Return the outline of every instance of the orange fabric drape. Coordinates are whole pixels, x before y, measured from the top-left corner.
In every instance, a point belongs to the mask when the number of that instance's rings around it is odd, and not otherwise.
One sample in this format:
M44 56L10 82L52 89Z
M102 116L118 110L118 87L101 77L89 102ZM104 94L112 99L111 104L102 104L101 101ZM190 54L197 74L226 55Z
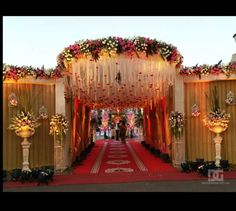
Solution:
M72 157L73 161L74 161L78 152L79 144L79 137L77 127L78 129L78 115L79 101L77 97L77 95L74 99L74 103L73 110L74 108L73 117L73 131L72 135L73 134L72 138L73 146L73 159Z

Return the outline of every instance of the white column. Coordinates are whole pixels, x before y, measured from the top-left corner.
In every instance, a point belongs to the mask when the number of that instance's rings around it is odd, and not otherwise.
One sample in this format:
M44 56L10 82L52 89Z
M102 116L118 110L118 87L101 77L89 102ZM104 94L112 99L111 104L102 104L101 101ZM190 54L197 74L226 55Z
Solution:
M23 155L23 161L22 166L23 164L22 171L28 171L32 172L31 171L29 167L29 150L31 143L28 142L27 138L24 138L24 139L21 144L22 145Z
M177 75L175 80L174 89L174 107L175 111L178 111L184 114L185 113L184 110L184 84L183 77L178 74ZM182 137L180 139L172 138L174 139L173 150L173 164L175 167L179 167L181 163L186 161L185 146L185 132L184 132ZM185 130L185 126L184 129Z
M232 55L231 62L236 62L236 53Z
M56 88L55 86L56 92L56 113L60 113L64 115L65 115L65 105L64 90L64 79L58 79L56 83Z
M215 161L216 159L215 163L217 167L220 167L221 153L221 148L222 138L218 132L216 136L214 139L215 147L215 152L216 154Z
M64 141L64 145L61 146L63 147L60 151L58 148L58 144L54 145L54 156L57 162L61 164L55 166L60 166L57 168L61 168L61 170L63 170L67 168L69 159L68 160L69 143L69 139L68 135L66 135L63 141ZM65 116L66 112L66 104L64 94L65 89L64 86L64 78L60 79L59 78L56 82L56 86L55 88L56 92L55 97L56 95L56 113L62 114L69 120L71 118L69 118L66 116ZM63 162L60 161L61 157L63 160ZM57 154L59 153L63 153L61 155ZM68 124L71 125L71 122ZM69 130L71 127L69 126Z

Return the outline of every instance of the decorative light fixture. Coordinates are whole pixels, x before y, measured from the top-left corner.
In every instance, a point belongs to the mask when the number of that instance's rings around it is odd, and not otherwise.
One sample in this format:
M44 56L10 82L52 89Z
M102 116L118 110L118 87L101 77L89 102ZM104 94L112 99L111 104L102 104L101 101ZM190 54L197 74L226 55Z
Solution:
M231 105L235 105L236 103L235 94L231 91L230 90L227 94L227 96L226 101L225 99L226 104Z
M48 118L47 109L43 106L41 106L39 110L39 115L40 119L47 119Z
M8 100L8 106L10 107L14 107L18 105L18 102L17 97L15 93L11 93L10 95L9 93Z
M192 116L194 117L198 117L200 115L200 111L199 106L195 103L192 107Z

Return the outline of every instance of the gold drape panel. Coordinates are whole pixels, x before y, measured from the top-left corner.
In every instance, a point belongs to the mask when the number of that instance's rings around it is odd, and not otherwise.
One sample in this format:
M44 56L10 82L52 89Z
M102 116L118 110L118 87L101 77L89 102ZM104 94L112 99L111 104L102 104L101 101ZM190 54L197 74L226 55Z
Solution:
M31 104L33 112L38 116L39 114L39 109L41 106L45 106L47 110L48 114L48 119L44 120L40 120L41 125L37 128L34 135L28 139L31 144L30 151L29 159L30 163L30 168L42 166L47 165L53 165L53 137L49 133L49 126L51 115L55 114L55 85L24 84L16 83L3 83L3 168L7 170L11 170L15 168L22 168L22 152L21 143L23 139L19 137L12 131L8 129L13 112L14 114L18 109L18 107L14 108L8 107L8 97L11 92L15 93L18 98L19 104L23 104L23 102L20 102L20 96L28 97L27 106Z
M187 160L194 160L197 158L203 158L206 160L215 160L215 148L213 139L216 135L212 132L211 132L204 126L203 121L204 116L210 111L210 102L206 99L205 92L209 97L211 101L212 98L210 95L210 90L213 90L214 86L216 86L219 94L219 100L221 108L225 109L228 114L229 112L231 116L229 126L227 130L220 135L223 137L222 145L222 149L221 153L222 159L227 159L231 164L236 164L236 105L226 105L225 101L228 91L232 91L236 94L236 80L228 80L224 81L205 82L189 83L185 83L185 105L186 123L185 130L186 138L186 142ZM194 103L196 103L199 105L201 114L197 117L191 117L191 110Z

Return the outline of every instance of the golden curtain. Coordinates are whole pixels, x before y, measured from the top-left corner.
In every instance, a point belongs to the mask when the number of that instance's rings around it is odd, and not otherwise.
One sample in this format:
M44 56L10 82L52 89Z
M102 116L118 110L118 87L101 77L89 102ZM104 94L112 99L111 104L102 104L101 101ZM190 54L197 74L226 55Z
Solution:
M215 134L211 132L205 127L203 123L203 119L206 114L210 112L210 104L212 97L210 92L216 85L219 95L220 107L224 109L228 114L229 112L231 116L229 126L227 130L220 135L223 137L221 155L223 159L229 160L229 163L236 164L236 105L226 105L225 101L227 93L231 90L236 94L236 80L227 80L223 81L202 82L190 83L185 83L185 104L186 126L185 125L186 142L187 160L194 160L197 158L203 158L208 161L215 160L215 148L213 139L215 136ZM192 110L191 110L194 103L199 105L201 114L197 117L191 117ZM205 93L210 97L210 103L205 95Z
M49 126L51 115L55 115L55 85L51 84L50 85L46 84L45 85L33 84L11 83L3 83L3 169L7 170L11 170L15 168L22 168L22 152L21 143L23 139L19 137L12 131L8 129L11 119L14 113L16 113L19 108L19 106L12 108L8 106L8 97L10 93L15 93L18 98L18 104L29 107L31 107L36 116L40 115L39 114L39 108L44 105L47 110L48 114L48 119L44 120L40 120L41 125L37 128L34 135L28 139L31 144L29 158L30 168L48 165L53 165L53 159L54 155L53 150L53 137L49 133Z

